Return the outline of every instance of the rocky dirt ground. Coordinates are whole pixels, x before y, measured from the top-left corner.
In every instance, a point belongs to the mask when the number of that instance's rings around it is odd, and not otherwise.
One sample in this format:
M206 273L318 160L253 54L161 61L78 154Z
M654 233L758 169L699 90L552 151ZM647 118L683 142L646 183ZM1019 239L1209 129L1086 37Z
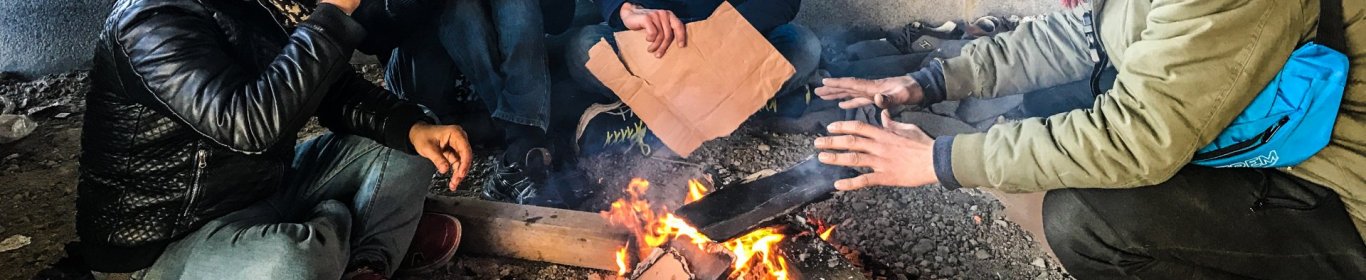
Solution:
M803 212L837 226L831 242L842 248L875 279L1068 279L1055 262L1048 259L1029 235L1005 219L1000 202L978 190L946 190L935 185L917 188L882 188L836 194L832 199L811 205ZM39 129L17 142L0 145L0 238L19 236L31 238L31 244L0 253L0 279L25 279L63 255L62 245L74 240L74 203L83 103L79 97L88 89L88 78L81 72L28 81L0 77L0 94L38 96L56 105L30 112ZM582 159L581 169L600 190L590 194L591 199L577 210L599 211L618 196L631 178L644 178L653 181L655 195L680 204L688 178L702 178L723 185L788 167L815 153L810 144L815 135L773 133L758 125L748 124L732 136L710 142L687 160L660 151L648 157L637 153L606 155ZM612 273L534 262L462 254L447 268L425 275L410 275L409 279L596 279L610 277ZM433 195L473 195L473 180L457 193L434 188ZM369 65L366 70L373 79L377 72ZM313 128L304 134L318 133L321 128Z

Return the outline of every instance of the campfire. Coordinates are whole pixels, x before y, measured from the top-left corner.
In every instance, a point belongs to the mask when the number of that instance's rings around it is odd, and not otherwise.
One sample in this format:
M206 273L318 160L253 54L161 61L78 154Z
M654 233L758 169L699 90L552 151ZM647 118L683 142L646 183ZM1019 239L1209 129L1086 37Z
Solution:
M709 255L729 259L728 273L722 272L726 279L791 279L788 261L779 250L779 243L789 237L791 229L782 225L760 228L724 242L711 240L685 221L677 217L662 203L650 201L644 197L650 186L650 182L637 178L629 183L622 198L611 204L610 210L599 213L612 224L626 228L634 238L632 244L617 251L616 256L618 268L617 272L620 277L641 278L641 273L648 269L667 249L689 251L689 255ZM710 192L709 188L698 179L688 181L688 193L683 199L685 204L698 200ZM823 240L827 240L835 229L812 219L817 235ZM633 260L641 260L638 266L633 266Z

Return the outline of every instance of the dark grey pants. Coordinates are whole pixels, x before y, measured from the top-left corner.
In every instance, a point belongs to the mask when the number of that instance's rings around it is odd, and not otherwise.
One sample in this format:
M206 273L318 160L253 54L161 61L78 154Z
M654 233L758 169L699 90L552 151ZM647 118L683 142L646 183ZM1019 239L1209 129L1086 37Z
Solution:
M1050 191L1046 194L1043 211L1047 239L1065 268L1080 279L1366 279L1366 247L1338 196L1327 188L1270 169L1220 169L1192 166L1179 171L1173 178L1159 185L1129 189L1070 189Z
M349 262L362 261L384 264L390 274L398 267L415 231L425 195L434 171L430 161L387 148L362 137L337 135L328 133L300 144L292 167L282 188L274 195L254 205L211 221L196 231L171 244L153 266L133 275L139 279L339 279Z

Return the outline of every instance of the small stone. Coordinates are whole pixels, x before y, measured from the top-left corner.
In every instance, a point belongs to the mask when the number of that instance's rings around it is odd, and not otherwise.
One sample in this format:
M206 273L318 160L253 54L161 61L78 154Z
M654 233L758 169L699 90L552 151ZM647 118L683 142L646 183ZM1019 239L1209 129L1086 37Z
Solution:
M17 153L13 153L5 157L4 160L7 161L13 160L18 158L21 156Z
M1030 264L1037 267L1042 268L1047 268L1045 260L1041 258L1035 258Z
M955 274L955 270L950 267L946 267L939 270L939 275L945 277L953 276Z
M937 248L938 252L943 253L950 253L950 249L946 246L938 246Z
M758 150L762 152L767 152L771 150L772 149L771 146L764 144L759 144L757 147Z
M998 226L1008 228L1009 226L1007 222L1003 220L999 219L995 220L994 219L993 223Z
M991 256L989 253L984 250L980 249L978 249L975 253L975 257L980 260L984 260L990 258Z
M62 113L58 113L54 115L54 118L59 119L65 119L72 114L64 112L63 112Z
M32 243L32 241L30 237L22 235L13 235L6 238L2 241L0 241L0 253L6 252L22 248Z
M27 136L35 130L38 124L26 116L22 115L0 115L0 144L14 142Z
M916 256L920 256L932 250L934 246L933 242L926 239L922 239L914 245L911 250L912 255Z
M1041 273L1034 278L1034 279L1039 280L1045 280L1049 279L1047 272L1041 272Z

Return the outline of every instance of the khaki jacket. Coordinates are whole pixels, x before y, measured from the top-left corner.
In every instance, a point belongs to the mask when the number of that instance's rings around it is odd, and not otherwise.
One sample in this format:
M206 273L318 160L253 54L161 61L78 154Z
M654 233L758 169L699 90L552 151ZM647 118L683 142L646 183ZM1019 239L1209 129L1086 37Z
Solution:
M1130 188L1163 183L1190 161L1197 149L1210 143L1274 77L1294 49L1314 37L1320 4L1318 0L1216 0L1194 1L1156 0L1092 0L1103 46L1119 73L1112 91L1098 97L1092 108L997 125L986 132L957 136L952 144L951 160L954 177L964 186L989 187L1012 192L1032 192L1063 188ZM943 63L948 100L972 97L989 98L1026 92L1088 78L1093 65L1083 30L1082 9L1051 14L1042 20L1022 24L1016 31L976 41L964 48L963 55ZM1330 188L1338 193L1366 241L1366 35L1366 1L1343 1L1351 71L1331 143L1311 159L1284 171Z

